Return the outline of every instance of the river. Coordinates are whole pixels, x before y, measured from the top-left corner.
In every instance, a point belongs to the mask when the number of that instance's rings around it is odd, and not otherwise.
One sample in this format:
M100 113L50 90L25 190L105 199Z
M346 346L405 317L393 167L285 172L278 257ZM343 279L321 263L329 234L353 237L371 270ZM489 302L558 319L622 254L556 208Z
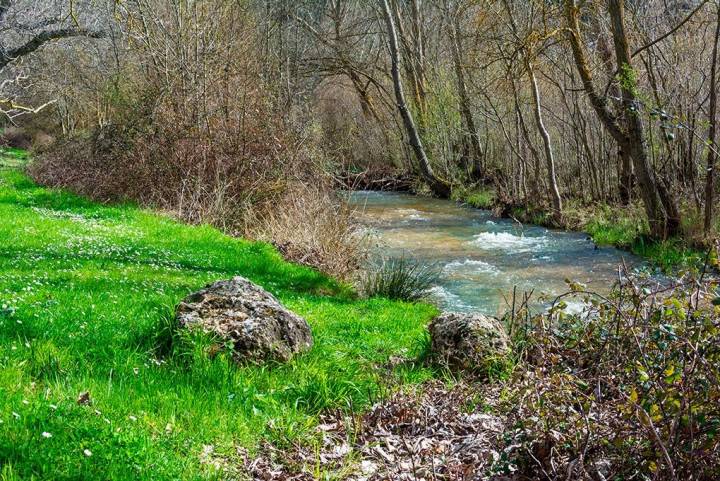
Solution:
M496 316L506 310L514 288L520 293L534 291L536 299L541 293L551 297L568 290L566 279L585 284L591 289L606 293L618 277L618 268L623 263L632 268L643 267L643 262L636 256L614 248L596 247L586 234L553 230L533 225L520 225L512 220L496 218L488 211L463 206L451 201L414 196L409 194L390 192L358 191L350 194L349 203L355 207L359 221L368 229L378 245L376 255L387 257L404 256L436 267L441 273L438 285L433 288L432 295L443 310L474 311ZM581 308L579 303L568 308Z

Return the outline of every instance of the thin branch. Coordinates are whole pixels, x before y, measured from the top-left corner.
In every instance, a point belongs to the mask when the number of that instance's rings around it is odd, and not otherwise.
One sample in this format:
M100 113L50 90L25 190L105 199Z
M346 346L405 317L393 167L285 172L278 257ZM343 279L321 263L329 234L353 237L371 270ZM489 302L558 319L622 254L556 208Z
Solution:
M679 23L673 28L664 34L647 44L639 48L632 53L631 58L636 56L672 35L685 25L693 16L701 10L708 1L709 0L704 0L692 11Z

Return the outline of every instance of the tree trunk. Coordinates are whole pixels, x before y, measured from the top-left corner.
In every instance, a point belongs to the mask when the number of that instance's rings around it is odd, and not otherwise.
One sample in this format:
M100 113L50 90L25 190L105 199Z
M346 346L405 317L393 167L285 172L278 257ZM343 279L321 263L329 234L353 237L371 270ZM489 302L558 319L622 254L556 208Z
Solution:
M482 179L484 175L482 164L482 150L478 133L472 113L463 67L462 53L460 43L460 29L458 12L456 11L451 13L452 17L450 24L450 35L452 55L456 77L458 92L460 112L464 122L466 130L466 143L469 139L470 154L472 161L472 168L470 174L472 180L477 181Z
M437 177L433 171L425 151L413 118L407 106L402 85L399 68L399 57L397 37L392 13L387 0L381 0L388 34L391 59L391 72L398 109L400 113L412 148L418 163L418 169L423 179L428 185L433 193L441 197L449 197L451 190L448 182Z
M619 197L621 205L628 205L632 199L634 179L633 164L629 154L621 148L618 148L619 170ZM596 20L594 23L597 31L593 33L598 35L597 49L600 56L606 72L611 77L615 76L615 68L613 65L613 54L605 35L601 34L599 22L596 21L602 17L598 11L592 18ZM610 87L609 91L610 95L617 98L621 98L621 93L617 84L613 83ZM627 122L625 113L622 108L615 112L620 123Z
M632 160L628 154L622 149L618 149L618 154L621 164L620 168L619 197L622 205L628 205L632 198L633 180L634 176Z
M707 169L705 189L704 230L705 235L709 235L712 228L713 220L714 184L714 172L717 155L716 151L717 149L716 139L717 133L717 74L718 48L720 40L720 4L718 6L715 35L713 49L713 56L711 65L710 88L709 126L708 139Z
M678 234L679 226L678 210L674 200L668 191L661 194L649 157L647 143L640 111L641 103L638 98L636 81L631 59L624 22L624 0L607 0L618 67L621 79L622 106L627 111L627 121L623 127L609 108L606 98L600 95L596 89L584 50L579 23L577 0L566 0L566 16L569 24L571 46L577 69L592 106L604 126L617 142L624 153L632 159L641 195L650 226L651 237L662 239Z
M550 136L544 123L539 90L533 67L529 58L526 62L528 73L530 78L534 103L534 111L537 127L541 135L543 141L545 156L548 179L548 193L554 208L554 216L556 221L561 221L562 213L562 199L558 187L556 177L554 155Z
M623 152L627 152L631 155L640 186L641 194L648 216L653 237L664 238L675 235L679 228L678 210L669 191L662 191L650 162L641 111L641 103L638 98L636 81L625 27L624 12L624 0L609 0L608 8L610 16L617 63L620 71L621 83L622 104L628 114L626 141L630 144L629 148L623 146Z

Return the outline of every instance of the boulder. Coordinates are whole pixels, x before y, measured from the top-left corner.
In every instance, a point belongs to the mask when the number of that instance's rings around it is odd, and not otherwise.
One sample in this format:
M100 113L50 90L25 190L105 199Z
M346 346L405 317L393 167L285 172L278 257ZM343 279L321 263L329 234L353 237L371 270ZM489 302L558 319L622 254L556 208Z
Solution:
M442 365L458 370L470 371L478 373L485 373L491 364L505 357L510 351L510 344L508 336L498 320L479 314L453 313L444 313L432 320L429 329L431 340L431 356L434 361Z
M222 340L232 342L236 360L258 362L270 360L286 362L295 354L309 350L313 343L311 328L304 319L287 309L272 295L259 286L240 276L229 280L218 281L197 292L190 295L180 303L177 309L176 318L181 328L200 328L205 332L215 334Z

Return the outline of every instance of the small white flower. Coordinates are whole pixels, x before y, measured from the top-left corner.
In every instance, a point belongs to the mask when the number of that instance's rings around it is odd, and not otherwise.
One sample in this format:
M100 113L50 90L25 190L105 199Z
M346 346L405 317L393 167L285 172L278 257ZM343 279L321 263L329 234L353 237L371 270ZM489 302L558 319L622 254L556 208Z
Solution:
M133 415L130 415L129 418L131 421L135 422L137 421L137 417Z
M83 452L83 454L87 457L88 457L92 456L92 452L88 449L84 449Z
M49 407L53 410L57 410L58 406L54 404L50 404Z
M42 435L44 438L51 438L52 436L52 434L48 432L43 432Z
M16 419L20 419L20 414L17 413L13 411L12 414Z

